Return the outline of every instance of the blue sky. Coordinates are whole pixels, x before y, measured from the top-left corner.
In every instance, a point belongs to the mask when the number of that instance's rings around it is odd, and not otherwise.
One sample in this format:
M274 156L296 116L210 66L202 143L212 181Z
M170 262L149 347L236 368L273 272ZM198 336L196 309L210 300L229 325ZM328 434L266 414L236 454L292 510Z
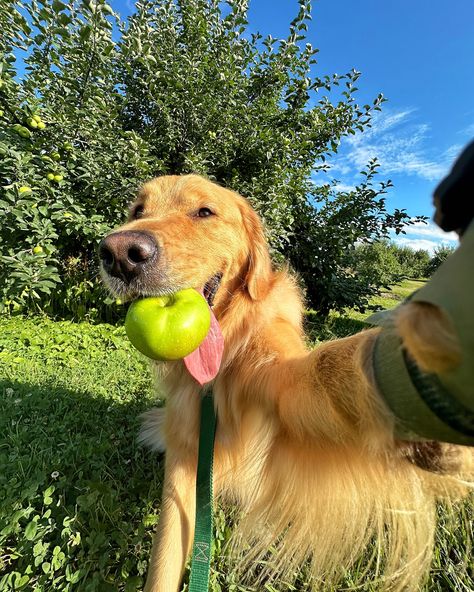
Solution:
M389 2L370 0L319 0L313 2L312 21L309 26L308 39L320 51L313 75L344 73L353 68L363 72L358 84L358 103L371 102L381 91L387 98L381 114L376 116L371 131L343 140L338 155L331 160L332 173L342 187L349 187L360 181L359 172L371 157L377 156L381 164L380 180L391 179L395 187L389 192L388 207L405 208L410 215L432 215L431 197L434 188L445 174L461 149L474 135L474 0L400 0ZM289 23L298 11L297 0L250 0L249 18L250 30L279 37L286 37ZM431 223L407 230L407 235L396 240L414 247L432 249L437 243L455 241L455 236L446 235ZM130 0L117 0L112 5L125 17L134 5Z

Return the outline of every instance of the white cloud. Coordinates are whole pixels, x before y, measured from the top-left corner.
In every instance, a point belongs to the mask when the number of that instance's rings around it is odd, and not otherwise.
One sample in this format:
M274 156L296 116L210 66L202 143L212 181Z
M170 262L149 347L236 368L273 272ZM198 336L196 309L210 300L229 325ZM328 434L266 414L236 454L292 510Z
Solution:
M447 233L443 231L431 222L424 224L420 221L412 225L404 225L405 235L398 235L392 234L391 240L401 246L407 246L415 250L423 249L428 250L431 255L434 253L435 248L443 244L455 247L458 241L458 236L453 232Z
M334 188L336 191L345 192L350 192L355 190L357 186L348 184L341 183L337 183L334 187Z
M395 127L407 121L416 110L413 108L409 108L401 111L398 111L386 109L382 112L376 112L373 117L371 125L364 133L365 138L377 136L382 133ZM353 140L358 136L349 137L349 141Z
M472 138L474 135L474 123L472 123L460 132L462 134L472 139Z
M427 250L431 256L433 255L436 248L444 244L451 246L456 246L456 244L451 242L443 241L438 241L426 239L419 239L404 237L397 236L392 238L393 242L400 246L405 246L409 247L414 250Z
M414 250L426 250L432 255L438 243L436 242L425 239L410 239L406 237L397 237L392 240L399 246L409 247Z
M457 241L459 236L454 232L446 232L431 222L427 222L426 224L422 222L416 222L411 225L405 225L404 229L407 235L421 236L425 236L441 240L441 241L448 242Z
M429 181L437 181L447 174L452 163L463 146L456 144L441 152L434 150L430 145L430 126L426 123L417 122L415 117L416 109L412 108L407 108L402 110L393 110L387 109L374 115L371 128L344 139L341 144L340 155L335 158L332 167L333 172L338 172L344 175L348 175L350 171L355 174L362 170L371 159L377 158L380 164L384 175L388 175L398 173L416 176Z
M345 165L341 158L336 160L330 166L330 168L331 172L335 172L339 173L343 175L347 175L354 172L353 167L348 164L347 162Z

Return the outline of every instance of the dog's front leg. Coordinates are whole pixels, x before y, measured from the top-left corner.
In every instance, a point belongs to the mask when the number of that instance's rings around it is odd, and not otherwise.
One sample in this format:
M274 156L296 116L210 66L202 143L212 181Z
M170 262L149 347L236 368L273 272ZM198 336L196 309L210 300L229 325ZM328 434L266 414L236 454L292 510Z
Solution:
M283 340L274 361L256 368L255 373L247 372L245 393L251 401L260 403L277 414L281 428L298 440L303 441L308 438L321 442L325 441L340 444L351 444L382 447L393 440L393 419L377 392L372 374L371 353L378 330L367 330L351 337L327 342L309 352L296 343L289 349ZM298 351L297 346L300 352L289 357L287 351Z
M157 529L155 534L145 592L178 592L185 564L190 551L194 533L196 461L191 459L186 462L168 449L165 470L165 481L163 491L162 509Z

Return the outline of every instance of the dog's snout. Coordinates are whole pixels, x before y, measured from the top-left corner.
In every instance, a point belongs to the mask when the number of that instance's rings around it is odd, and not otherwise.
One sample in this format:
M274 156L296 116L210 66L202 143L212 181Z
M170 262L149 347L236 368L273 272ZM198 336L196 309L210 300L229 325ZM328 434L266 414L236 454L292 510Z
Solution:
M127 282L140 274L146 265L155 262L158 256L158 246L153 236L147 233L138 231L122 231L113 233L108 236L100 243L99 250L99 255L104 269L109 275L120 278Z

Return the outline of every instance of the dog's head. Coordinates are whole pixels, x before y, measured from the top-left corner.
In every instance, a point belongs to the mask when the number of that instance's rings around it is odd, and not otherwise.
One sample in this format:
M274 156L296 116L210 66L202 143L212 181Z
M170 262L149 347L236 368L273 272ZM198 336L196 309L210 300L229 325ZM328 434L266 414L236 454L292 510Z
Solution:
M145 184L131 206L127 223L107 236L100 244L99 253L104 281L115 295L128 298L172 293L185 288L195 288L204 291L209 301L222 299L230 293L241 290L253 300L263 299L268 289L271 266L261 222L247 201L235 193L195 175L160 177Z

